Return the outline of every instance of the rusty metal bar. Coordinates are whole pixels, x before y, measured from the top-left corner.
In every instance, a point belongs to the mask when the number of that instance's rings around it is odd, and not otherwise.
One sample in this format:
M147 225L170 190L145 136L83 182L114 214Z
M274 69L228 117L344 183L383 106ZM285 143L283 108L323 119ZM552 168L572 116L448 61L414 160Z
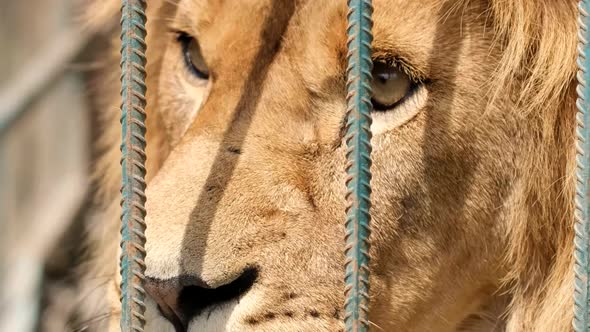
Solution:
M586 332L590 330L589 297L589 257L590 207L589 196L590 166L590 117L589 104L590 88L588 84L590 77L590 72L588 72L590 58L587 56L589 49L588 41L590 36L589 26L590 20L588 12L590 5L590 0L579 1L579 31L578 62L579 70L577 75L579 84L577 88L578 96L577 105L578 109L576 134L577 134L576 176L575 215L575 249L574 253L575 265L574 319L573 324L575 332Z
M346 183L347 191L346 198L347 202L345 262L345 320L346 330L350 332L368 331L369 325L368 313L369 299L369 241L370 231L371 155L371 121L372 104L371 100L372 92L372 60L371 56L372 30L372 14L373 10L371 0L349 0L348 27L347 31L348 37L347 100L348 107L346 125L347 162L346 166L347 178Z
M146 0L122 0L121 38L122 42L121 54L122 108L121 106L122 142L121 146L122 184L121 244L122 252L120 266L122 279L121 284L121 300L122 304L121 327L122 332L143 331L145 323L145 292L143 288L143 283L145 268L145 224L144 220L146 215L145 204L145 162L146 158L145 151L146 143L145 139L146 75L145 67L146 63L146 27Z

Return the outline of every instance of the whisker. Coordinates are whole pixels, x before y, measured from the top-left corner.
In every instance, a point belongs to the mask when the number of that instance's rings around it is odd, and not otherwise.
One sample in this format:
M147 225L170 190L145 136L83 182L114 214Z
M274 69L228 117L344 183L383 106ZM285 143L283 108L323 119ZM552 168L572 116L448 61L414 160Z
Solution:
M112 315L110 312L95 317L87 320L80 323L78 327L70 328L70 332L80 332L88 330L92 325L102 321L110 317Z
M382 331L384 331L384 329L380 326L373 322L374 321L369 320L369 324L372 326L373 326Z

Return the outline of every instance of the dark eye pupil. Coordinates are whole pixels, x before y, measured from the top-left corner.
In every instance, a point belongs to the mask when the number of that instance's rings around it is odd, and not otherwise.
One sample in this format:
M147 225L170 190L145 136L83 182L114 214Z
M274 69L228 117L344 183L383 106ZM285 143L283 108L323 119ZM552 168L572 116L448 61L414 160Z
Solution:
M201 53L200 45L196 39L186 34L182 34L177 38L181 45L184 61L189 70L196 76L202 79L209 79L209 72L205 62Z
M396 74L388 71L386 72L381 72L377 73L376 77L379 81L379 82L383 84L387 83L387 81L393 79L395 75Z
M395 66L385 62L378 61L374 63L373 73L373 97L372 99L374 110L379 111L384 111L394 107L399 102L411 92L412 88L412 82L408 75Z

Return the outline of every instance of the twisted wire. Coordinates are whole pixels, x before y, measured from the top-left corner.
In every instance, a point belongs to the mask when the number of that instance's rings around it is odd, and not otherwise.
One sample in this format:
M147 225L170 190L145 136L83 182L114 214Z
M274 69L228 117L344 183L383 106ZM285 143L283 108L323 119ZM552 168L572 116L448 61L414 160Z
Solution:
M589 92L588 79L590 78L588 70L588 61L590 60L587 56L589 32L588 28L590 20L588 13L590 0L581 0L579 4L578 63L579 70L577 75L578 81L577 91L578 95L577 104L578 111L576 117L577 123L576 134L577 138L576 173L575 218L575 250L574 254L575 262L574 312L573 328L575 332L585 332L590 331L589 320L589 291L588 287L589 267L588 255L589 247L589 218L588 182L590 178L590 114L587 96Z
M372 67L371 51L372 35L372 20L371 16L373 11L371 0L349 0L348 25L347 32L348 36L347 101L346 134L345 139L347 146L346 182L347 192L346 196L347 204L346 216L345 253L345 323L347 331L359 332L368 330L369 322L368 318L369 296L369 240L370 233L371 155L371 117L372 105L371 101Z
M121 301L122 305L121 324L121 331L126 332L136 331L142 332L145 324L145 291L142 286L145 272L145 221L145 176L146 172L145 165L146 156L145 152L146 142L145 137L146 129L145 125L146 87L145 83L146 47L145 39L146 35L146 0L122 0L121 38L122 42L121 54L122 84L121 94L122 98L121 114L122 136L121 153L122 176L121 199L122 211L121 216L121 244L122 252L120 262L121 280Z

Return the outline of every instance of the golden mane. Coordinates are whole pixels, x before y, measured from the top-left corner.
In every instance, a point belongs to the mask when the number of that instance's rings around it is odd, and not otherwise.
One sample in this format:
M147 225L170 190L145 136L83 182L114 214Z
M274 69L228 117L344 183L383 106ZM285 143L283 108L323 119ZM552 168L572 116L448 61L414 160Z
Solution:
M534 129L537 142L526 150L530 152L520 169L528 170L527 174L521 174L522 183L513 184L524 194L525 201L516 203L522 207L517 214L511 217L511 227L508 231L510 247L506 263L510 272L506 284L514 295L508 330L562 331L570 328L573 306L573 211L575 155L574 137L575 133L575 92L577 21L577 1L503 0L491 0L490 14L493 22L496 43L502 43L502 57L494 77L489 78L493 81L493 96L508 94L516 101L522 114L522 121Z

